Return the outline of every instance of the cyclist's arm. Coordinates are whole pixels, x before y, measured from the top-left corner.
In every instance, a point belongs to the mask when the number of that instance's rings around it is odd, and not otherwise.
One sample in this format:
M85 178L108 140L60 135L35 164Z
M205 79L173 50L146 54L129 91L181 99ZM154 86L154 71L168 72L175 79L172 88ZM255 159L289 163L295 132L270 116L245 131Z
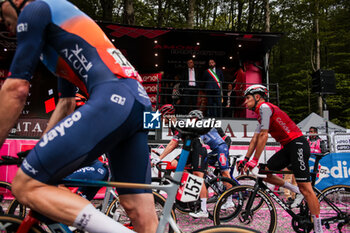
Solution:
M166 147L162 153L159 158L161 161L164 158L170 153L177 147L179 143L178 140L176 140L172 139L168 145Z
M10 67L10 75L3 84L0 94L0 147L8 136L8 132L15 124L25 104L25 102L29 92L29 82L31 79L36 66L40 59L39 60L44 41L44 32L51 19L49 8L42 8L39 13L38 9L35 9L36 14L40 13L40 17L32 17L32 13L29 9L27 12L22 11L18 19L17 25L26 25L20 28L22 29L17 31L17 48ZM32 7L31 4L25 7Z
M65 79L58 77L57 83L57 87L59 94L60 99L59 100L55 109L50 118L47 126L43 134L47 132L53 127L61 120L65 117L72 113L75 110L76 104L75 96L76 92L76 87L71 83Z
M261 121L256 130L254 135L255 139L255 152L254 156L255 160L259 159L268 139L268 134L270 122L270 119L272 115L272 111L270 107L266 104L262 104L259 109L260 117L261 117ZM252 150L250 156L251 156L253 152Z
M26 99L29 92L29 81L22 79L17 79L13 78L11 79L7 79L4 83L1 89L0 94L0 148L7 137L10 130L15 124L25 104Z
M254 133L254 134L250 142L247 153L246 152L246 157L249 158L251 157L255 150L257 144L257 140L258 136L259 133Z
M268 139L268 130L266 129L262 129L256 136L256 142L254 158L259 159L263 151L265 146Z
M59 99L58 103L48 122L48 124L43 134L44 134L48 131L54 126L61 120L65 117L73 112L75 108L76 104L75 97L66 97L68 98L63 98Z

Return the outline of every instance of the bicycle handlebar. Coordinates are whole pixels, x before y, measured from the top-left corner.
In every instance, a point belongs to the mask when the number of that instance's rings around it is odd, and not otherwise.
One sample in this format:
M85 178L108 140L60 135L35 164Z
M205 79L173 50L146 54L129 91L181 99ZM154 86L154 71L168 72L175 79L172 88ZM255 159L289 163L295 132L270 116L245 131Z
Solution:
M155 165L158 170L162 172L164 172L175 171L176 167L172 166L171 167L171 162L167 161L161 161L159 162ZM167 167L163 168L161 167L165 165L165 166Z

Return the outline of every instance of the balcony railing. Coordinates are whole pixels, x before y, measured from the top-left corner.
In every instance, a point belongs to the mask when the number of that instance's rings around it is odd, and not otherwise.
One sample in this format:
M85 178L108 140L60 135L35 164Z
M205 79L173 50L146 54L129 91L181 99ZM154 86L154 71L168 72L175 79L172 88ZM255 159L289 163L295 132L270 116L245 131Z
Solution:
M184 84L189 81L162 79L161 81L153 82L157 86L151 91L148 90L148 94L156 96L155 102L153 98L153 102L154 108L156 109L165 104L173 104L176 109L176 114L186 114L190 111L196 109L202 110L205 116L209 116L208 113L216 113L216 115L211 117L232 118L252 118L247 114L247 110L244 104L244 91L246 87L256 83L245 83L223 82L221 84L221 88L214 95L211 91L212 89L205 88L207 81L197 81L197 87L189 87ZM268 101L273 103L279 106L279 97L278 84L272 84L270 83L268 87L269 91ZM230 90L227 86L232 83L232 90L230 98L226 95ZM208 98L215 98L219 103L210 104L212 103ZM209 111L214 110L216 111Z

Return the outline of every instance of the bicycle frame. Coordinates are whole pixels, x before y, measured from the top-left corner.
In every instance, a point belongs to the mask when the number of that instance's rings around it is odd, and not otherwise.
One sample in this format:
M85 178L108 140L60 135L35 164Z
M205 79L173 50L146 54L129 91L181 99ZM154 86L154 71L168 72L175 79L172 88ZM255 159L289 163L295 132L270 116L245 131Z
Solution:
M303 218L294 213L294 212L290 207L271 190L267 185L263 183L263 178L258 176L256 182L254 186L254 189L246 204L245 211L251 212L251 208L253 204L253 202L259 190L263 190L271 198L282 208L294 219L298 220ZM317 196L321 195L321 191L317 189L314 185L315 185L318 169L319 162L324 155L320 155L316 154L315 153L316 157L313 170L310 174L311 176L311 184L313 189ZM333 202L328 199L329 198L324 197L324 199L330 206L334 210L339 214L343 213L342 212ZM322 225L324 225L329 222L333 222L337 219L322 219ZM280 173L289 174L293 172L286 172L281 171ZM266 171L262 174L271 173L276 173L274 172L270 172ZM306 204L305 208L306 207L305 211L308 211L308 207Z
M298 218L298 217L289 206L274 193L268 186L263 183L263 178L259 178L258 176L256 184L254 186L254 190L248 200L245 210L249 210L249 212L251 208L256 195L260 189L266 192L268 195L270 197L291 216L293 217L291 218Z
M157 233L163 233L168 222L171 228L177 233L181 232L171 215L172 208L176 197L177 191L181 183L181 180L188 157L190 152L192 140L192 136L186 136L186 137L175 172L173 178L168 177L170 183L165 185L150 184L132 183L121 182L101 181L73 179L69 180L64 180L61 182L67 186L91 186L96 187L98 186L125 188L154 189L165 191L168 195L165 203L161 217L158 224ZM38 218L33 215L31 210L31 213L27 215L16 233L27 233L30 228L35 224L39 222ZM56 222L52 223L47 223L47 225L53 233L63 233L61 232L72 233L66 225L59 223Z

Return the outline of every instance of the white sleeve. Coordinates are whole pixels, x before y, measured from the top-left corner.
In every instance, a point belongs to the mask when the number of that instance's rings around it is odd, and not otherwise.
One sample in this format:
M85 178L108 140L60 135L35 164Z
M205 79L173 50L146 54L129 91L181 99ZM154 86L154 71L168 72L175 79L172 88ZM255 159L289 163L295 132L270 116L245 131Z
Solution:
M263 129L269 129L270 122L270 118L272 114L272 111L269 105L265 104L262 104L259 109L261 120L260 126L260 130Z
M260 133L261 129L261 124L259 123L256 128L254 133Z

